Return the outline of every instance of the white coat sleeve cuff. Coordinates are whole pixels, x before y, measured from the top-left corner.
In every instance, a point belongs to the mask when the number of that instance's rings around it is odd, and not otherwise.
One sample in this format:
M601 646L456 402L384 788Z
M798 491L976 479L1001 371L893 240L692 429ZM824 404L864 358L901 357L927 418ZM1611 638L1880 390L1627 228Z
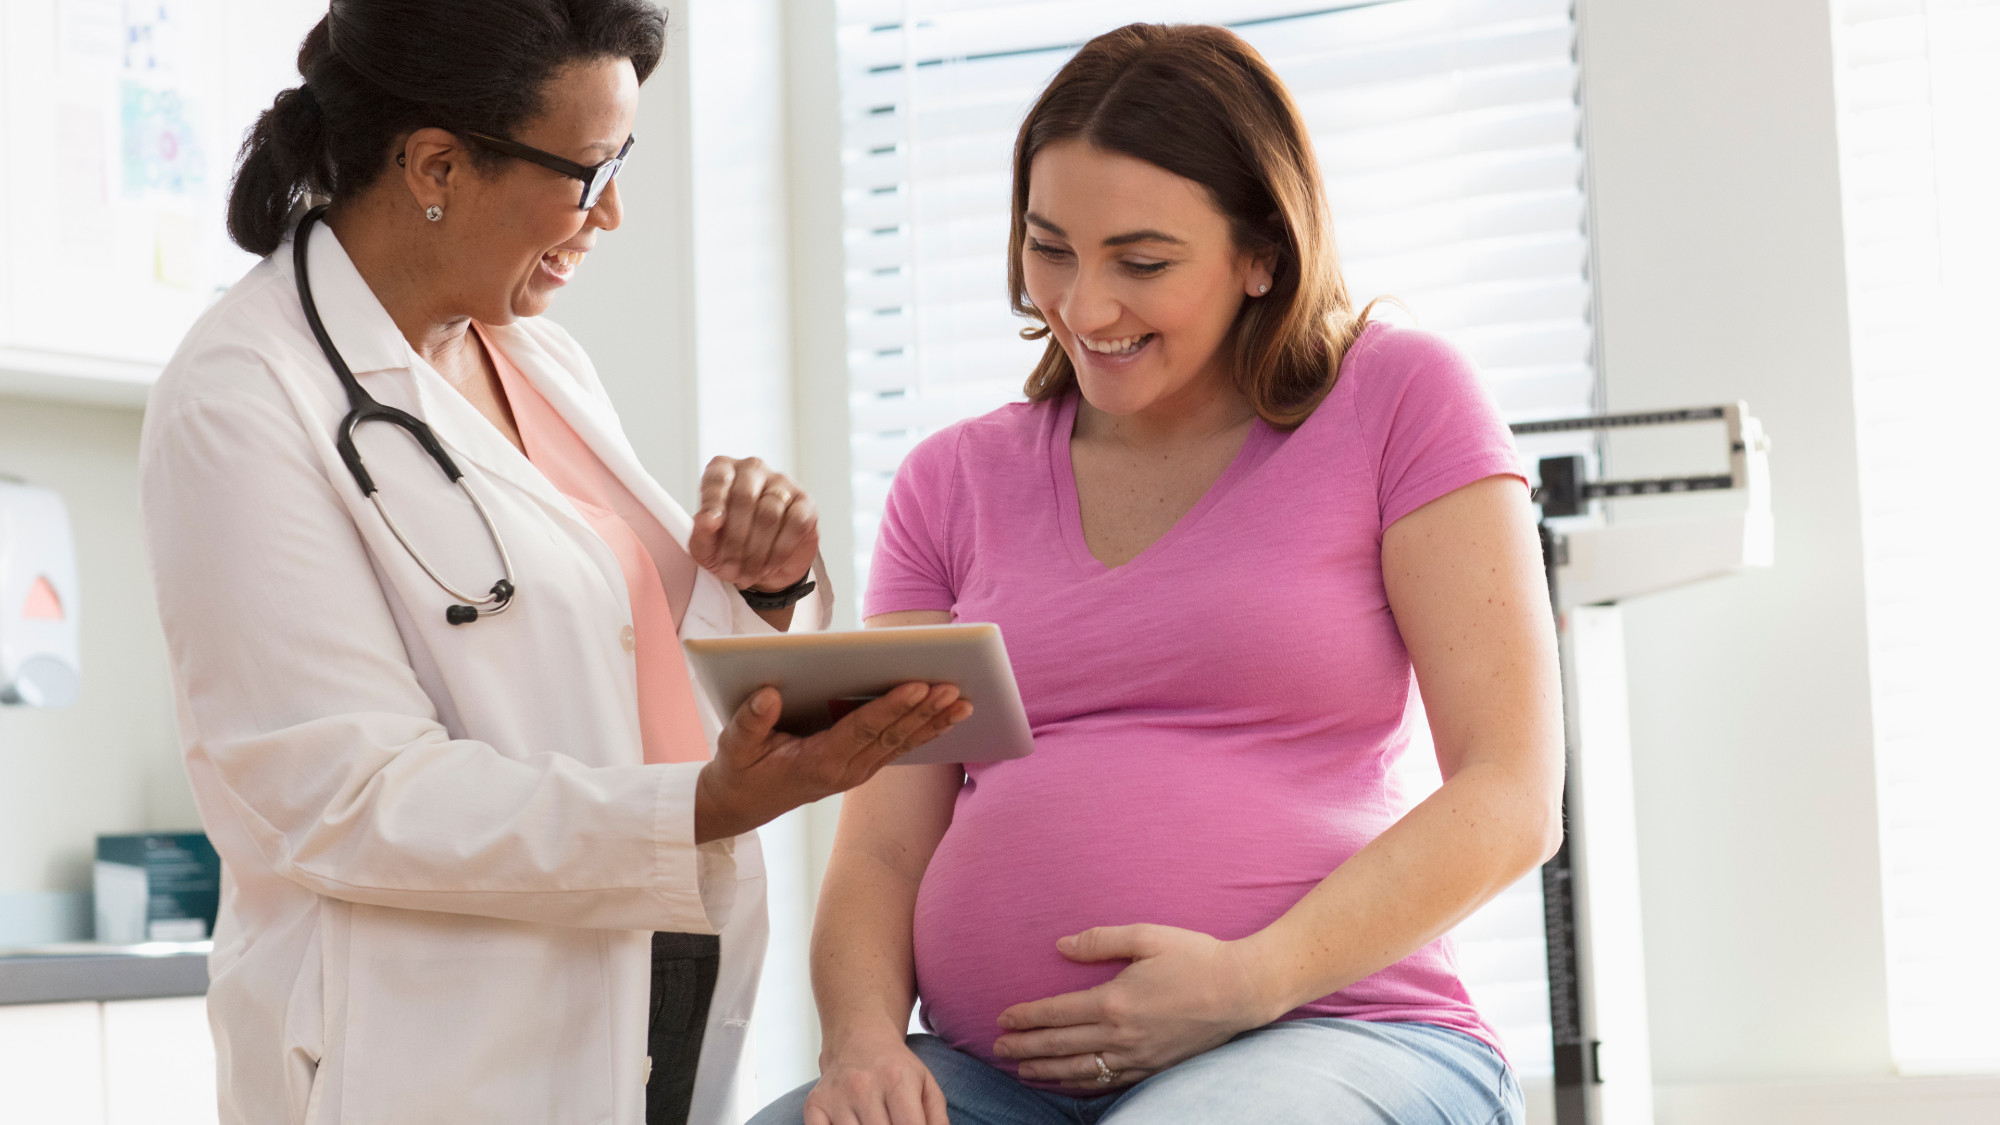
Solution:
M655 835L659 866L658 885L669 911L656 928L671 932L719 933L734 910L738 879L733 836L696 846L694 824L696 788L702 763L678 763L654 767L661 775L658 802L658 825ZM699 914L692 910L686 891L692 887L698 894Z

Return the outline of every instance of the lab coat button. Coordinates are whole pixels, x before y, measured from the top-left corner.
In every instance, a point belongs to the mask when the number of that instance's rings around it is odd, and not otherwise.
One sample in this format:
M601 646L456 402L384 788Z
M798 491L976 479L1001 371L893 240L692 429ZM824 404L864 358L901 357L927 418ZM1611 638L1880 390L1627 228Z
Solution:
M619 637L621 645L626 653L634 653L636 646L635 632L632 626L626 625L621 629Z
M647 1056L645 1060L642 1076L642 1085L650 1085L650 1076L652 1071L653 1061L651 1056Z

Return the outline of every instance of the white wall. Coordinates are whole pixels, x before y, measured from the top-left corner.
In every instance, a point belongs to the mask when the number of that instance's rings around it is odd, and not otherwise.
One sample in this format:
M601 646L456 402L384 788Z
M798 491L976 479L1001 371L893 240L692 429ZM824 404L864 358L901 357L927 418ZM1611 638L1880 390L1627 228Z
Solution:
M1825 0L1581 0L1582 50L1603 368L1612 410L1746 399L1772 434L1777 565L1770 570L1628 604L1627 634L1654 1071L1664 1087L1663 1120L1709 1120L1673 1114L1672 1086L1888 1074L1889 1059L1851 371L1848 347L1829 8ZM1613 447L1612 470L1622 476L1650 467Z
M96 834L195 827L198 819L180 761L168 667L141 540L137 487L138 411L0 399L0 472L57 490L69 505L80 566L82 693L77 705L64 709L0 707L0 943L88 936L81 932Z
M671 7L666 56L642 89L631 160L616 181L625 217L617 230L600 232L596 246L547 315L572 333L590 356L615 404L643 465L673 495L686 501L698 494L696 359L695 262L692 239L693 187L690 158L688 34L685 3Z

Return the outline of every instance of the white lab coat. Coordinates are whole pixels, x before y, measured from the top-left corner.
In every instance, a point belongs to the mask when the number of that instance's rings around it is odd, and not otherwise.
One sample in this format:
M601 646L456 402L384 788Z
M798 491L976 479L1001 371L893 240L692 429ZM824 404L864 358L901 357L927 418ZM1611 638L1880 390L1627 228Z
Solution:
M616 558L532 464L410 348L327 227L318 226L309 246L312 289L330 334L366 390L428 421L491 512L514 562L520 593L506 613L462 627L446 623L447 596L418 568L353 482L333 443L347 400L309 331L295 292L290 241L230 290L190 333L152 392L142 445L143 514L175 678L186 761L200 813L226 867L209 994L224 1123L639 1125L643 1117L651 930L721 933L723 954L698 1071L691 1121L735 1123L751 1112L742 1055L767 937L762 859L755 834L697 847L692 840L696 764L643 765L626 588ZM401 430L370 423L357 439L386 506L439 571L463 589L484 590L501 572L473 507ZM498 345L671 534L685 544L690 518L641 467L587 357L556 325L532 319L493 331ZM768 630L729 586L703 570L683 624L684 636ZM711 743L719 722L703 705Z

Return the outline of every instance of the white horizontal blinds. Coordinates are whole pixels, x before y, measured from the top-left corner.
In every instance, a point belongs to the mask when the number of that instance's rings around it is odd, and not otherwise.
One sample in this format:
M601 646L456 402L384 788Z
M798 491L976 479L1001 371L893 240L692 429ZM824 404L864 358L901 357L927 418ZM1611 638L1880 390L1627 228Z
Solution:
M1389 294L1406 303L1422 326L1446 335L1473 357L1509 414L1526 417L1577 413L1591 402L1593 381L1573 23L1568 0L1407 0L1323 17L1252 24L1238 29L1286 80L1308 123L1325 176L1345 273L1358 300Z
M1227 23L1253 44L1287 83L1306 118L1325 174L1342 263L1357 301L1390 294L1405 302L1419 325L1448 336L1476 360L1510 420L1589 413L1594 385L1573 22L1569 0L1389 0L1342 4L1304 0L1116 0L1008 3L991 0L840 0L856 573L864 580L889 482L908 449L935 428L1015 399L1042 345L1022 342L1004 294L1011 149L1020 120L1053 73L1090 37L1134 20ZM1539 882L1532 878L1461 927L1461 957L1471 989L1525 1072L1547 1072L1549 1053ZM1586 448L1572 435L1525 450L1530 457Z
M2000 678L2000 610L1993 596L1995 556L1992 431L2000 410L2000 356L1990 340L1993 310L2000 305L2000 145L2000 0L1842 0L1838 5L1840 132L1884 882L1892 1051L1905 1072L2000 1070L2000 956L2000 821L1991 810L2000 785L2000 732L1989 706Z

